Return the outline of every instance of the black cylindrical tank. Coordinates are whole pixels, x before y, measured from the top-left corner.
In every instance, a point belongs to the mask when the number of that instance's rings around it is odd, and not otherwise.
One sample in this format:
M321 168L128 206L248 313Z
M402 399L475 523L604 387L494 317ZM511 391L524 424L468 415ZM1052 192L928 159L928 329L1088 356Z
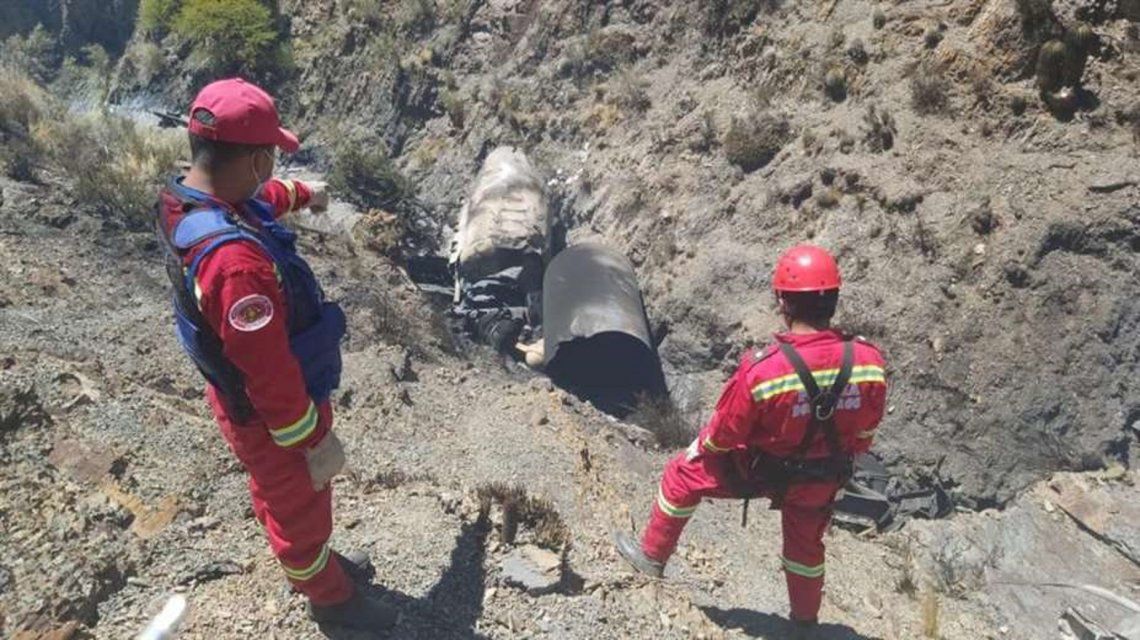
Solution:
M642 396L657 397L667 393L660 361L650 331L641 293L631 264L622 254L600 243L588 242L567 248L557 255L547 267L543 283L543 301L545 364L547 373L556 384L593 403L603 410L618 416L629 415Z

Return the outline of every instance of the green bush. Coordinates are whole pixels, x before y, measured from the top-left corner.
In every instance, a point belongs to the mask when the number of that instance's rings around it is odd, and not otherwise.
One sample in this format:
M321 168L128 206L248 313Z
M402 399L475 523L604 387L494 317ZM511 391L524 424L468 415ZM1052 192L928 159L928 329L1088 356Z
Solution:
M181 6L181 0L141 0L139 4L137 22L137 27L139 31L146 34L161 35L169 30Z
M387 147L379 142L349 141L340 144L334 151L335 160L329 178L330 184L336 192L345 194L359 205L392 211L412 192L409 183L390 159Z
M277 43L279 35L275 28L272 14L268 8L256 0L186 0L174 22L174 32L194 45L195 53L209 71L222 74L242 72L252 73L276 70L284 64L282 49Z
M431 0L402 0L398 5L395 18L400 30L413 36L417 36L429 33L436 23L435 3Z
M80 58L66 57L52 86L56 95L67 95L72 101L77 103L86 100L95 105L101 106L106 104L114 68L109 54L98 44L91 44L82 48Z
M41 83L53 79L56 70L61 62L58 44L54 37L42 25L38 25L27 35L14 34L0 44L0 64L21 71Z

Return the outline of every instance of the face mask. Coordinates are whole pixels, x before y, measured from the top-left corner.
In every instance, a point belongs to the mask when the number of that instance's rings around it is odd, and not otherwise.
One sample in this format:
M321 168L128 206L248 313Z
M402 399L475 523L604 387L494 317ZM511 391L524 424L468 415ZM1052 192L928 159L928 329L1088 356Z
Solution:
M261 196L265 186L272 177L272 170L263 178L258 174L256 164L256 154L251 157L251 171L257 184L256 187L250 196L250 199L255 199Z

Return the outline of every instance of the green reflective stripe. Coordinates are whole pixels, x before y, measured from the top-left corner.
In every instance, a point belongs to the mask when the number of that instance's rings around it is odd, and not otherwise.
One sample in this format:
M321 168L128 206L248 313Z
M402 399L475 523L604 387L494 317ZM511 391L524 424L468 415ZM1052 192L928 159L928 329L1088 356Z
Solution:
M291 568L282 563L283 570L289 578L295 581L305 581L312 578L323 570L326 566L330 556L330 548L326 545L321 548L320 553L315 561L306 568L298 569Z
M676 518L690 518L695 512L697 505L689 507L679 507L672 504L664 497L663 493L659 488L658 503L659 508L667 515Z
M316 429L318 414L315 406L311 401L306 412L298 421L279 429L271 429L270 433L275 443L280 446L285 447L293 446L306 439Z
M818 578L823 577L825 570L825 564L821 564L816 566L809 566L794 562L781 555L781 559L784 569L791 573L808 578Z
M778 395L795 391L806 390L797 374L792 374L783 376L758 384L753 388L752 393L754 400L761 401L767 400ZM848 384L855 384L877 382L885 382L885 372L881 367L874 365L863 365L854 367ZM834 384L840 369L828 369L812 371L816 384L822 388Z
M711 439L706 437L704 441L704 447L710 451L715 452L724 452L730 450L727 448L723 448L715 445Z

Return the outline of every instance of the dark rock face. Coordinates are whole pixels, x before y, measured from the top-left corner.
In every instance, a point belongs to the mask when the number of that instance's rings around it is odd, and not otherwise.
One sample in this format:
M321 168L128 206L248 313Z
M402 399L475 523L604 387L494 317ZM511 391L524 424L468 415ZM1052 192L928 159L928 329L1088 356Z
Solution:
M139 0L43 0L35 2L6 2L0 5L0 38L30 31L38 24L52 32L59 34L61 43L67 50L75 50L87 44L96 43L116 55L123 51L133 32Z

